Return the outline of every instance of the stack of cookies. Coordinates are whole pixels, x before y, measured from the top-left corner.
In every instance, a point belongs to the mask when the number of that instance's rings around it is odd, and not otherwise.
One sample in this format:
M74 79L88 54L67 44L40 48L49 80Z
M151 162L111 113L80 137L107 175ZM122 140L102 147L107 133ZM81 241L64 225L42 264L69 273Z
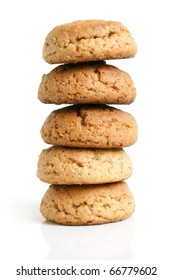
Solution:
M44 217L59 224L72 225L79 225L100 224L119 221L128 217L134 212L135 206L134 198L125 181L132 175L132 164L131 160L123 148L134 144L137 139L137 125L133 116L128 113L107 104L130 104L135 100L136 92L132 79L127 73L107 63L103 60L129 58L136 54L136 43L128 30L120 22L97 20L82 20L55 27L46 38L43 49L43 58L50 64L65 63L58 66L49 73L43 76L39 89L38 97L41 102L48 104L74 104L54 111L48 116L41 130L41 135L44 141L52 146L42 151L39 157L37 175L42 181L51 185L43 197L40 209Z

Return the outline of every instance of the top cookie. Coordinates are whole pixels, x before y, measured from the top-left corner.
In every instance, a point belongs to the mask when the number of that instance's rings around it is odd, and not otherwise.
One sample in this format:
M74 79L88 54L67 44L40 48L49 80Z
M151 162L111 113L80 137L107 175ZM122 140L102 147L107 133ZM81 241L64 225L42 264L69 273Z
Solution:
M113 59L127 58L134 57L136 53L137 49L136 43L127 28L120 23L115 21L93 20L82 20L57 26L47 35L43 48L43 57L45 61L51 64L58 63L67 63L91 61Z

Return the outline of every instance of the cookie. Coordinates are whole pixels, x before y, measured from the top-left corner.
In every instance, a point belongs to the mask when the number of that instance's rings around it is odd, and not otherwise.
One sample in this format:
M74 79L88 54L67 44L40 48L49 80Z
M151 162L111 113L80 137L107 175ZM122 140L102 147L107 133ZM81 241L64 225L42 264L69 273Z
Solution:
M48 117L42 127L41 131L41 135L44 141L49 144L56 145L71 147L92 148L117 148L129 146L135 143L137 139L137 125L135 119L130 114L118 109L116 109L110 106L99 104L101 105L76 105L70 106L60 109L53 111Z
M47 36L43 48L43 57L45 61L51 64L58 63L67 63L93 61L99 60L116 59L127 58L134 57L137 51L137 47L135 42L132 36L126 27L119 22L112 21L96 20L80 20L62 25L56 26Z
M61 65L52 70L51 72L46 75L43 75L41 83L39 88L38 95L39 100L44 103L67 104L101 103L114 104L128 104L132 103L135 99L136 95L136 91L132 80L130 76L125 72L113 66L107 64L103 61L93 62Z
M42 214L46 219L54 222L59 224L70 225L82 225L101 224L120 221L125 219L133 213L135 209L135 203L133 195L125 182L119 182L117 183L106 184L100 185L86 185L82 186L74 185L70 186L62 185L51 185L45 194L43 198L41 203L40 210Z
M64 184L68 185L75 184L99 184L119 181L124 180L131 176L132 172L132 163L129 157L126 152L122 149L90 149L70 148L66 148L54 146L43 150L40 155L38 162L37 176L39 177L41 181L51 184L57 184L59 185Z

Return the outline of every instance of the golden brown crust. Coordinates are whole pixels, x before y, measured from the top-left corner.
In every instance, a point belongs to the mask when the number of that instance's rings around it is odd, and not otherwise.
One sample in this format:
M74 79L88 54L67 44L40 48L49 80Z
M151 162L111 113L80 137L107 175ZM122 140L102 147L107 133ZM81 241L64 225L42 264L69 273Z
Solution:
M38 163L37 175L43 182L51 184L65 184L69 185L74 184L99 184L124 180L131 176L132 172L132 163L129 157L126 152L122 149L90 149L66 148L54 146L43 150L40 155Z
M112 222L116 222L127 218L133 213L135 209L135 205L134 198L127 185L125 182L118 182L118 183L99 185L89 185L79 186L75 185L69 186L61 185L59 186L55 185L51 185L43 197L40 209L41 212L44 217L49 220L59 224L70 225L81 225L100 224Z
M46 75L43 75L41 83L39 87L38 96L39 100L44 103L67 104L101 103L114 104L128 104L132 103L135 99L136 95L136 91L132 80L129 74L113 66L107 64L103 61L96 61L98 62L93 62L61 65L52 70L51 72Z
M44 141L49 144L56 145L71 147L94 148L117 148L129 146L135 143L137 139L137 125L135 119L129 114L123 111L114 108L110 106L102 105L73 105L52 112L48 117L42 127L41 131L41 135Z
M133 38L130 33L125 26L118 22L113 21L95 20L81 20L62 25L56 26L47 36L43 48L43 58L49 63L61 63L78 62L91 61L113 59L123 58L127 58L135 56L137 49L136 44Z

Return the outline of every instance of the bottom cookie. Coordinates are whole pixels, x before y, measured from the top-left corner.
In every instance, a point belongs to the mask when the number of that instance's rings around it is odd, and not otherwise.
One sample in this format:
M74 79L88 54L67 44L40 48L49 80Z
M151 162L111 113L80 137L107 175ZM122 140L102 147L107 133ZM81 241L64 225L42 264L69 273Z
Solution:
M69 185L71 186L63 185L51 185L45 194L43 198L41 203L40 210L42 214L46 219L54 222L59 224L70 225L83 225L100 224L120 221L127 218L134 212L135 208L135 204L133 195L130 191L126 183L123 180L122 182L105 184L101 185Z

